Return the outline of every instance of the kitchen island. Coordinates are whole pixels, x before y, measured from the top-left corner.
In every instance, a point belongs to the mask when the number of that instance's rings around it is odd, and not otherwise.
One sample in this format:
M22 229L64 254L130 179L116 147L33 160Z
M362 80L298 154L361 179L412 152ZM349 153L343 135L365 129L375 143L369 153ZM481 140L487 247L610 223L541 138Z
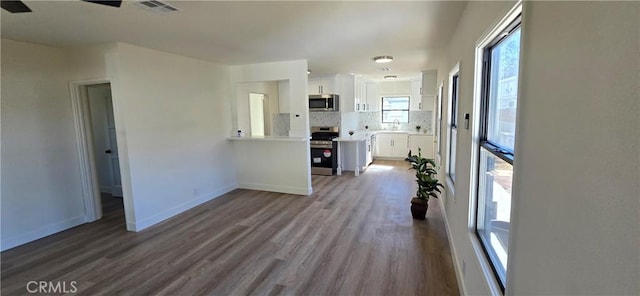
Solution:
M365 145L368 137L362 136L358 136L354 135L354 136L341 137L333 139L333 141L338 142L338 162L337 175L341 175L343 168L343 163L342 159L343 157L342 152L347 150L345 146L349 144L355 145L355 149L354 156L354 172L355 176L359 176L359 174L362 169L366 164L361 161L361 157L360 150L364 148L366 149Z

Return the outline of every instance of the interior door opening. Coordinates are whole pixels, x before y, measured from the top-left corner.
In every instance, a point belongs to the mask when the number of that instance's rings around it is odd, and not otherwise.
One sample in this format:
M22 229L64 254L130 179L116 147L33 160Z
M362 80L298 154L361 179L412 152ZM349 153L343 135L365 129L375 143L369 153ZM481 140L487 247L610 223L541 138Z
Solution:
M102 83L83 86L82 92L86 97L85 101L88 120L85 120L86 130L90 131L91 137L87 140L91 141L93 153L93 160L100 198L94 199L96 203L101 203L95 207L101 209L101 214L97 212L96 219L107 216L124 220L124 211L122 185L120 173L119 157L117 141L113 105L111 93L111 87L109 83Z

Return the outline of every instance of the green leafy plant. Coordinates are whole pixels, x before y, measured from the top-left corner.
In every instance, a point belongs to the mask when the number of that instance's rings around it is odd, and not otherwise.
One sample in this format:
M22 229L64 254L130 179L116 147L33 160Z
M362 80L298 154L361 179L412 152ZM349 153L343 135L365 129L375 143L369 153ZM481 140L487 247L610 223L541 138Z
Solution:
M410 150L408 156L405 160L411 163L412 167L410 168L415 170L415 175L418 186L416 194L416 198L424 201L428 201L430 197L439 198L437 193L441 193L440 188L444 189L444 187L436 177L437 175L435 160L422 157L420 147L417 155L412 155Z

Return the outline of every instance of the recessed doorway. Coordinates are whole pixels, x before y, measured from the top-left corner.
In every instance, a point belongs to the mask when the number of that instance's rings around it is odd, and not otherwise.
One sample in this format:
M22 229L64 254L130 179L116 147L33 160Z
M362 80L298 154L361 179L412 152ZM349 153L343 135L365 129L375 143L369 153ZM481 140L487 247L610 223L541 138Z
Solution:
M81 169L81 180L83 188L86 221L90 222L98 220L108 215L110 219L121 219L124 227L126 227L125 214L126 210L122 185L116 126L116 116L114 116L114 107L110 81L103 81L81 82L71 84L73 109L75 120L78 143L78 153Z

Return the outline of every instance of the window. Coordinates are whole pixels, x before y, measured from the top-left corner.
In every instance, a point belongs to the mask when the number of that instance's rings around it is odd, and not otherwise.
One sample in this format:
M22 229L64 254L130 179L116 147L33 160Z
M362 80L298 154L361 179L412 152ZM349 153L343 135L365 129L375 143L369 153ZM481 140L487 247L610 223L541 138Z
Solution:
M480 110L480 135L478 145L479 155L477 186L476 233L490 262L503 291L506 285L506 276L508 257L508 248L511 214L511 195L514 158L514 149L516 114L520 48L520 21L519 17L513 22L484 48L482 58L482 78Z
M442 108L443 88L443 84L440 84L438 88L437 104L436 133L437 140L436 151L436 159L439 166L440 164L441 154L442 132L442 118L443 106Z
M459 85L459 73L457 72L450 77L451 92L450 93L450 103L449 126L449 141L447 173L449 178L450 178L451 182L455 183L456 171L455 173L456 159L457 135L457 121L458 107Z
M382 123L394 123L396 120L401 123L409 123L409 96L394 96L392 97L382 97Z

